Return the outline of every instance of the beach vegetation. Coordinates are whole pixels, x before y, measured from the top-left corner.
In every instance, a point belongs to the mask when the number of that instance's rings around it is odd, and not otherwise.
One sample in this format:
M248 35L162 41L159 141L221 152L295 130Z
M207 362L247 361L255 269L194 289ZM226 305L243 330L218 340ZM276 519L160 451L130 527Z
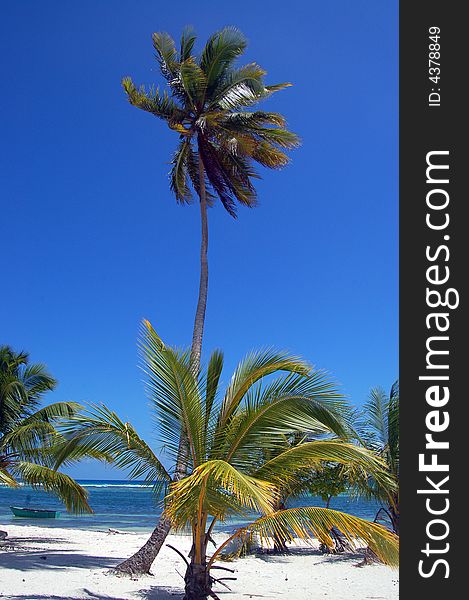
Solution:
M369 396L362 409L357 424L357 430L364 446L382 458L394 483L392 488L384 486L379 481L369 480L366 486L361 486L361 492L365 495L374 497L383 504L378 513L384 513L390 522L395 533L399 535L399 519L400 515L399 506L399 380L392 385L389 395L380 387L373 388L370 392Z
M223 355L220 351L213 352L206 368L196 375L191 368L190 351L178 351L164 344L150 324L145 321L141 339L141 348L147 389L157 424L158 440L175 465L179 450L179 430L183 427L189 443L189 476L175 482L172 473L137 434L133 427L102 406L91 407L75 416L64 428L63 434L67 439L58 456L58 464L77 461L91 454L130 470L130 475L154 483L155 493L166 490L163 510L172 527L192 532L192 550L186 559L185 600L217 598L214 586L224 584L223 579L214 575L218 567L215 562L231 543L236 542L241 546L256 538L265 546L272 546L276 535L290 542L316 539L329 547L334 547L330 529L337 528L351 544L366 543L383 562L394 565L397 561L397 537L381 525L323 507L303 507L278 510L276 506L284 486L290 485L301 472L330 463L356 466L365 471L383 486L391 485L388 472L383 460L367 449L344 440L348 435L348 425L342 416L348 413L347 406L329 375L313 367L300 357L270 349L250 353L239 364L225 390L221 386ZM216 524L236 515L245 517L249 524L238 529L224 542L211 552L212 533ZM307 432L309 437L292 447L285 448L285 437ZM135 574L151 566L135 562Z
M237 217L237 206L254 207L258 201L254 181L261 177L254 165L272 169L281 169L289 163L287 152L301 144L298 136L288 130L285 117L279 113L256 109L256 105L268 99L273 94L290 86L290 83L267 85L265 81L266 71L255 62L240 66L236 63L246 49L247 40L236 27L226 27L210 36L199 56L194 53L197 34L188 26L182 33L179 44L166 32L157 32L152 35L153 49L165 87L136 85L130 77L123 77L122 84L130 104L162 120L178 137L178 143L171 160L170 188L178 203L186 205L198 199L201 229L199 290L193 328L190 356L191 367L196 374L200 368L208 289L208 245L209 239L208 208L218 200L232 217ZM147 563L151 554L155 558L170 528L170 523L162 516L148 543L138 551L140 559ZM182 430L179 445L179 452L173 479L177 481L186 475L189 463L188 443Z
M62 500L68 510L75 513L92 512L87 500L87 491L69 476L53 469L54 458L50 450L62 439L56 427L59 420L72 418L82 406L72 402L58 402L44 405L43 400L46 393L52 391L58 382L47 372L46 366L37 363L30 364L28 352L15 352L10 346L0 346L0 483L16 488L23 483L54 493Z

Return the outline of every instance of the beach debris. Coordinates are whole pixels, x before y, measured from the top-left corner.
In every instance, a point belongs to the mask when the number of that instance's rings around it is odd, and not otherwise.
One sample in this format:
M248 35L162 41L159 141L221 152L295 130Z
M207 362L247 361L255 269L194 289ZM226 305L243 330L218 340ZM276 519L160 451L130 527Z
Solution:
M373 564L377 563L381 563L381 562L377 555L368 547L367 547L365 551L363 560L355 565L357 567L362 567Z
M127 535L130 533L128 532L119 530L111 528L109 528L108 531L109 534L114 534Z
M0 540L4 540L8 537L8 533L6 531L0 530Z

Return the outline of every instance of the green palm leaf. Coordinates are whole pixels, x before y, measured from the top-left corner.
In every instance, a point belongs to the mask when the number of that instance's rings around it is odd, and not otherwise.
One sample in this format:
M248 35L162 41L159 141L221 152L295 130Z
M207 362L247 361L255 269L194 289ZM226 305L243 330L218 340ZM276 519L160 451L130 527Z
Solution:
M191 140L186 138L181 140L177 150L172 160L172 167L170 175L170 187L175 196L177 201L182 204L191 202L192 198L192 194L188 182L188 158L191 151Z
M196 514L203 511L213 515L219 515L225 513L227 508L226 498L229 498L229 504L231 511L242 512L253 510L257 512L267 512L271 511L278 494L277 489L273 484L249 476L237 470L229 463L220 460L206 461L194 470L192 474L180 481L171 485L171 490L167 497L167 504L166 511L176 527L183 527L192 522Z
M181 63L187 60L191 55L194 44L196 40L196 36L192 28L193 27L186 27L183 31L181 38L180 51L180 57L179 59Z
M18 455L29 458L33 456L38 456L39 449L46 453L46 447L50 446L58 435L54 426L50 423L46 421L32 421L19 425L3 437L2 442L2 446L8 448L9 453Z
M285 352L279 352L272 349L265 349L267 350L249 353L246 357L238 366L233 376L224 398L220 413L218 429L221 431L229 419L239 406L248 390L258 381L275 373L281 371L306 375L310 373L311 367L307 362L300 358L289 354Z
M246 40L242 33L234 27L227 27L222 30L212 35L209 39L201 55L200 66L205 73L207 78L207 88L209 93L216 87L220 79L234 60L244 52L247 44Z
M69 402L58 402L47 405L36 411L28 417L22 421L22 425L30 424L38 421L42 421L50 423L60 419L73 417L82 407L79 403L67 401Z
M205 396L205 418L206 428L208 427L210 420L213 405L215 401L217 393L224 362L224 357L222 351L214 351L211 355L207 369Z
M207 80L205 74L193 58L190 57L181 64L179 70L181 83L184 90L191 105L195 109L200 108L203 104L204 99L207 86Z
M397 567L399 563L399 545L397 536L378 524L369 522L363 519L334 510L316 507L302 507L289 509L265 515L246 527L239 530L221 545L209 561L210 567L216 558L225 547L234 540L238 539L246 542L254 536L258 536L263 544L271 545L274 538L279 537L289 542L294 542L298 539L305 540L317 539L328 547L333 549L333 541L330 535L331 528L337 528L352 545L365 544L375 553L382 562L391 566Z
M285 435L295 432L306 432L318 434L331 433L346 438L348 434L348 427L345 419L346 407L334 384L328 380L324 373L317 371L306 376L294 373L282 378L277 379L265 386L254 386L246 393L243 408L225 425L222 449L223 454L239 466L244 462L252 465L252 459L254 455L267 451L271 452L283 447L285 443Z
M287 483L295 476L295 472L316 467L322 462L331 462L348 465L354 465L364 471L389 489L393 489L394 481L387 471L385 463L371 452L363 448L337 440L317 440L310 442L306 442L290 448L280 453L264 463L261 467L254 472L255 476L279 483Z
M39 487L45 491L55 493L64 503L68 511L76 513L91 513L93 512L87 501L88 495L85 489L78 484L69 476L42 465L25 462L21 462L14 466L14 472L26 483L34 487Z
M162 95L157 88L146 91L144 85L137 88L130 77L126 77L122 79L122 85L127 95L130 104L152 114L157 117L166 120L171 124L176 123L180 123L184 118L184 113L174 100L170 98L165 90Z
M91 406L88 410L84 411L62 425L61 429L66 439L64 443L58 445L55 453L56 463L56 468L63 464L70 464L86 457L95 458L109 462L126 471L130 479L143 479L148 482L155 484L155 491L159 491L160 484L170 481L170 475L151 449L137 433L130 423L124 423L115 413L104 406Z
M0 467L0 483L10 487L19 487L19 484L7 470ZM0 463L2 462L2 458L0 455Z
M195 465L200 464L205 458L204 434L205 430L205 411L199 387L199 383L190 366L188 353L176 353L172 348L166 346L152 327L150 323L146 321L142 329L140 345L143 362L143 368L147 377L146 386L149 397L153 405L159 426L160 438L167 452L173 457L177 456L179 449L179 435L182 427L188 440L190 461Z
M152 35L153 46L156 52L161 71L164 77L169 80L175 77L178 65L177 54L175 43L171 36L165 32L157 32Z

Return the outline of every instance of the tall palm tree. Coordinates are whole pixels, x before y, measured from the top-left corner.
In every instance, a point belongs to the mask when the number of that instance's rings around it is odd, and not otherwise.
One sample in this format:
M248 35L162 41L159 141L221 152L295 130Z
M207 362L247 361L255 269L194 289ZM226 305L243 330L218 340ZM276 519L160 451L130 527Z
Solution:
M285 118L279 113L247 110L290 84L266 85L263 80L267 72L254 62L238 67L235 63L245 50L247 43L241 32L233 27L226 27L209 38L200 56L196 57L193 53L196 36L189 27L183 31L178 49L170 35L164 32L154 33L152 39L160 70L167 87L162 93L158 88L137 87L130 77L124 77L122 84L131 104L163 120L178 134L179 142L173 157L170 175L170 186L178 203L185 204L192 202L194 192L199 200L201 225L200 276L198 298L194 321L191 352L191 365L194 372L199 372L208 290L208 222L207 209L217 198L232 217L236 216L237 204L253 208L256 203L256 191L252 180L259 177L253 163L272 169L283 168L289 161L284 151L299 146L299 137L287 130ZM169 530L169 522L162 518L147 543L139 552L156 556ZM177 481L186 474L188 454L187 440L181 435L178 461L174 476Z
M217 351L212 354L206 370L196 376L191 368L189 352L179 353L164 344L147 322L141 344L149 394L159 425L159 440L175 463L179 454L179 427L184 427L189 445L190 475L176 483L168 470L130 424L122 422L115 413L104 407L94 407L72 419L63 432L67 441L58 457L59 462L80 460L90 452L131 471L129 476L154 482L156 492L169 487L164 511L172 526L192 528L193 545L187 565L185 595L186 600L216 597L212 589L214 579L210 572L215 560L227 543L209 558L208 546L215 523L233 514L258 513L260 517L234 534L231 539L244 541L257 534L265 542L279 534L291 542L294 537L317 538L331 546L330 528L337 526L349 540L356 537L366 541L383 560L394 562L396 558L395 538L380 526L336 511L314 507L274 510L281 488L300 472L328 461L344 464L357 464L384 485L389 480L382 461L366 449L335 439L308 441L284 450L285 435L304 432L347 434L347 425L343 420L344 403L333 384L322 372L315 370L300 358L271 350L249 354L238 366L226 390L222 394L219 384L223 366L223 355ZM132 566L137 574L152 567L150 560L146 565L135 561Z
M384 504L383 510L388 515L395 533L399 534L399 413L399 380L392 385L389 395L380 387L371 389L368 400L364 405L358 427L364 445L382 457L387 467L389 473L395 483L394 489L390 490L382 487L378 482L372 482L370 489L374 496Z
M179 135L179 142L172 160L170 187L178 202L183 204L192 202L194 190L199 199L201 222L200 285L192 339L191 361L196 372L200 364L208 284L208 231L207 208L217 197L231 216L235 217L237 204L252 207L256 205L256 192L252 180L259 177L254 168L253 162L274 170L283 167L289 162L284 150L299 146L299 138L285 128L285 118L278 113L246 110L291 84L266 85L263 80L267 72L254 62L238 68L234 63L245 50L247 43L241 32L233 27L228 27L211 35L199 58L192 53L197 36L187 27L182 34L179 51L170 35L164 32L154 33L152 39L161 73L168 87L162 92L157 88L146 89L135 85L130 77L124 77L122 84L131 104L165 121Z
M15 353L9 346L0 346L0 482L13 487L18 486L18 479L56 494L65 503L67 510L75 512L92 512L87 501L87 492L67 475L56 471L52 468L53 459L50 450L60 437L55 427L55 423L62 418L71 418L81 406L71 402L59 402L41 407L42 400L45 393L55 388L56 382L41 364L29 364L28 354L24 352Z

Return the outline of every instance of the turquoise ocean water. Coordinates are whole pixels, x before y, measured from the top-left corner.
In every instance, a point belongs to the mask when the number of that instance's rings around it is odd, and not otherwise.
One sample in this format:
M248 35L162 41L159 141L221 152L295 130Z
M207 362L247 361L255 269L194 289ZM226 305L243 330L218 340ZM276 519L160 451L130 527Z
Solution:
M78 480L90 492L89 501L94 511L94 515L72 515L67 513L61 503L52 495L25 486L15 489L0 486L0 528L7 528L8 524L23 525L31 524L52 527L60 527L103 530L110 528L133 531L151 531L156 523L161 510L158 500L154 498L151 488L139 481L109 480ZM345 493L332 500L330 508L343 511L372 521L379 507L376 502L362 499L352 499ZM59 519L30 519L14 517L9 509L11 505L15 506L37 508L46 508L62 511ZM324 506L324 501L316 497L311 496L289 502L289 507L304 505ZM220 524L218 530L229 531L243 523L239 518Z

